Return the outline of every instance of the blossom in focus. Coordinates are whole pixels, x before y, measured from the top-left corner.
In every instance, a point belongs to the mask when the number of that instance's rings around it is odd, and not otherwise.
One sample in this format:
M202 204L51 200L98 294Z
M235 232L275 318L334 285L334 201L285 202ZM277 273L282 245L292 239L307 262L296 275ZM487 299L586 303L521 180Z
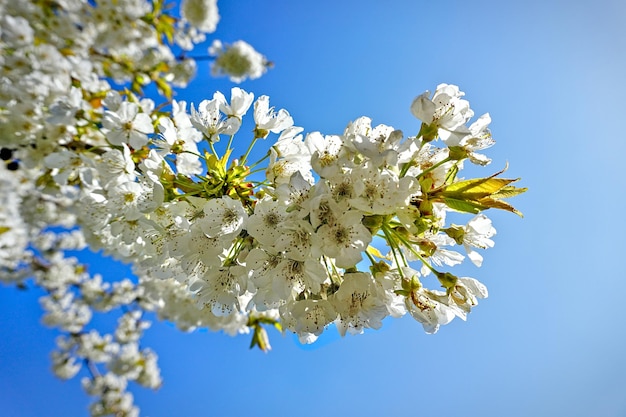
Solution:
M223 94L219 91L214 94L214 99L218 99L220 103L220 110L229 117L234 117L240 120L245 115L252 104L254 97L254 93L249 93L237 87L233 87L231 90L231 102L229 106Z
M220 106L223 105L223 95L221 96L216 96L211 100L204 100L199 103L197 111L193 104L191 107L191 115L190 120L193 126L205 135L210 142L218 142L220 138L220 134L232 135L236 133L241 125L241 121L237 118L233 117L229 118L224 117L220 112Z
M485 285L473 278L467 277L459 277L454 285L449 290L449 297L454 303L458 307L465 313L469 313L472 307L476 306L478 303L477 298L488 298L488 291ZM460 318L465 319L464 315L457 314Z
M379 329L382 325L382 321L388 314L387 308L384 299L380 297L376 288L376 284L371 275L366 273L358 272L345 275L345 280L338 291L334 294L331 300L339 316L337 320L337 327L342 337L348 332L352 334L362 334L365 328Z
M308 299L306 300L296 301L290 304L285 305L284 311L287 313L282 315L283 319L289 328L294 328L298 335L301 343L313 343L322 333L328 324L329 324L337 318L337 313L331 303L326 300L314 300Z
M121 145L125 143L136 149L145 145L148 141L148 134L154 133L154 128L149 115L140 111L140 107L136 103L130 102L123 102L116 111L106 111L102 122L105 129L107 139L114 145Z
M322 225L317 231L317 235L320 240L320 247L323 253L334 258L337 266L343 268L351 268L361 261L363 252L368 246L372 239L370 232L362 225L361 220L363 216L361 212L355 210L346 212L338 218L336 222Z
M243 227L248 217L241 202L230 197L225 196L219 199L211 199L204 205L203 210L205 215L200 221L200 227L207 237L216 237L220 236L227 237L237 235Z
M463 240L463 244L471 261L477 266L482 266L483 256L472 249L477 248L486 249L494 246L494 241L490 238L496 234L496 230L492 225L492 221L483 214L478 214L468 222L464 228Z
M264 95L259 97L254 104L254 119L256 124L256 128L255 130L257 137L264 138L271 132L274 133L279 133L293 125L293 120L287 110L281 109L276 113L273 107L269 108L269 97Z
M431 100L429 91L415 98L411 106L411 111L415 117L421 120L424 124L437 129L437 133L446 144L448 140L456 135L464 136L469 133L469 129L464 124L473 117L474 113L470 108L467 100L460 99L465 95L457 86L445 84L440 84L437 88ZM434 134L429 131L429 135ZM434 136L428 139L434 139Z
M446 296L440 291L421 288L412 293L411 296L405 299L405 304L410 315L416 320L421 323L426 333L432 334L436 333L441 325L445 325L449 323L458 315L454 308L440 301Z
M198 155L199 151L196 145L197 139L199 135L193 135L198 132L194 129L186 128L177 128L171 119L163 117L159 121L159 134L154 142L158 149L158 153L164 155L172 154L176 155L176 168L179 173L190 175L201 173L202 167Z
M491 161L491 159L484 155L476 152L490 147L495 143L488 126L491 121L490 115L487 113L478 118L469 128L470 133L460 140L459 144L466 152L469 160L473 163L479 165L488 165Z

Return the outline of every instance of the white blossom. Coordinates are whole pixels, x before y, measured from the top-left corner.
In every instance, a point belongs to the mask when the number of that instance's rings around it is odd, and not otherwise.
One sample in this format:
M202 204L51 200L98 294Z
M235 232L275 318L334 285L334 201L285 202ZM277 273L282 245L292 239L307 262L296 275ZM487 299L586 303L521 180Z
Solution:
M241 202L229 197L221 197L223 198L209 200L203 207L204 217L198 220L201 230L209 237L233 237L238 234L245 226L248 216Z
M223 104L224 100L223 96L216 96L211 100L204 100L199 103L197 111L192 104L190 120L193 126L205 135L210 142L218 142L221 134L232 135L237 132L241 123L238 118L226 118L220 113L220 108Z
M219 18L217 4L217 0L183 0L181 6L181 13L183 18L199 30L203 32L211 33L215 31Z
M326 327L329 324L336 319L337 313L330 302L326 300L303 300L296 301L281 308L281 315L286 325L298 334L300 342L305 343L313 343L319 337Z
M127 144L134 148L140 148L148 143L148 135L154 132L152 122L148 114L139 111L140 109L136 103L128 102L123 102L117 111L106 111L103 120L103 124L107 138L113 145L118 145Z
M281 203L270 198L266 198L256 202L254 213L248 219L246 227L247 232L265 247L272 247L276 241L281 235L281 226L287 217L286 207Z
M336 222L324 224L317 230L316 236L321 240L320 244L322 252L326 255L335 259L335 263L338 267L345 268L350 268L355 266L362 258L362 254L372 240L371 234L365 226L361 225L362 213L358 211L349 211L337 218Z
M222 96L219 100L220 104L220 110L229 117L234 117L241 120L252 104L254 100L254 93L249 93L237 87L233 87L231 90L231 101L229 105L221 92L217 92L214 94L214 98Z
M347 331L352 334L358 334L363 333L364 328L370 328L377 329L382 327L382 321L388 314L385 299L380 297L377 287L370 274L366 273L358 272L354 273L346 274L342 283L339 289L330 300L338 313L337 324L339 332L344 337Z
M479 214L470 220L464 228L463 240L463 244L471 261L477 266L481 267L483 259L482 255L481 255L472 248L477 248L486 249L494 246L494 241L490 238L496 234L496 230L492 225L492 221L483 214Z
M259 131L265 132L263 138L267 136L267 131L274 133L279 133L293 125L293 119L285 109L281 109L276 113L273 107L269 108L269 97L264 95L258 98L254 103L254 118L256 125L256 130Z
M209 49L209 54L216 57L214 62L211 67L213 75L218 76L223 75L228 76L231 81L238 83L243 81L248 78L253 79L259 78L266 72L268 65L267 59L246 42L241 40L237 41L230 45L224 44L218 40L214 40Z

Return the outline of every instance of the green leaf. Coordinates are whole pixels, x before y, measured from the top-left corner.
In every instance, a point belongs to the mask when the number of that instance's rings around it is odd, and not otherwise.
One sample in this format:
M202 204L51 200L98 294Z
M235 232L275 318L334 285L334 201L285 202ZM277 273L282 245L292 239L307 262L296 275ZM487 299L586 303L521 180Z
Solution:
M447 184L433 192L429 197L431 201L442 202L454 210L476 214L484 210L491 208L495 208L509 211L521 216L523 215L511 205L501 200L501 199L515 196L527 191L527 188L519 188L509 185L519 180L519 178L515 179L495 178L505 171L506 167L504 169L488 177L458 181L458 182Z
M5 233L11 230L11 228L6 226L0 226L0 235Z
M518 188L513 186L509 186L507 185L499 190L495 193L491 195L491 197L497 199L514 197L515 196L523 193L527 191L529 189L525 188Z
M470 201L461 199L449 198L445 197L441 199L441 203L442 202L452 209L457 211L470 213L477 214L481 211L487 209L487 207L478 203L474 201Z
M447 184L452 184L455 179L457 174L459 170L458 165L455 163L449 170L446 175L446 177L444 183Z
M444 187L441 193L446 196L457 196L467 198L480 198L490 196L509 184L520 179L484 178L472 179L457 182Z
M511 212L516 214L521 217L523 217L523 214L508 203L497 199L489 198L485 198L487 199L482 199L478 202L480 203L488 208L494 208L503 210Z

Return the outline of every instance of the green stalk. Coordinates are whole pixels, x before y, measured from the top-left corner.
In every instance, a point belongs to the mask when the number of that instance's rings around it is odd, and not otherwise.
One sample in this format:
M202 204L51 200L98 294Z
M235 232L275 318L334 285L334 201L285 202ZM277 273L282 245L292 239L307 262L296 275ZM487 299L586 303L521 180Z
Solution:
M244 165L253 147L258 139L256 136L255 136L251 142L245 154L240 162L240 165Z
M248 175L251 175L258 172L262 172L266 170L268 168L264 167L262 168L260 168L256 170L250 171Z
M220 159L219 156L216 151L212 142L210 141L208 141L210 148L212 152L217 159Z
M230 135L230 136L226 149L227 149L227 153L231 148L232 143L234 136L234 135Z
M396 245L394 237L399 236L385 224L383 224L382 229L385 236L385 240L386 240L391 250L396 264L401 277L404 278L404 275L400 267L401 265L408 266L408 264L402 253L397 245ZM398 255L396 249L398 249L402 262L398 259Z
M265 160L270 157L271 152L269 151L268 151L265 156L256 162L252 164L251 164L249 168L251 169L255 167Z
M417 179L421 178L422 177L435 169L448 162L452 160L450 157L448 157L443 160L435 164L429 168L421 172L417 177Z
M423 256L414 249L410 242L400 235L396 233L396 236L407 249L414 255L429 269L434 273L437 274L440 273L434 269L423 257Z

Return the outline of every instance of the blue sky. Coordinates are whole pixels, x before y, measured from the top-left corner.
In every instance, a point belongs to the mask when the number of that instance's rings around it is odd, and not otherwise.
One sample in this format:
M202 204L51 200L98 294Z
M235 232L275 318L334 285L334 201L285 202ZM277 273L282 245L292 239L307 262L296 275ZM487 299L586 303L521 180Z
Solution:
M467 322L455 321L434 335L426 335L412 318L386 320L382 330L345 338L325 337L315 349L304 349L291 337L271 332L273 351L268 354L248 350L249 338L203 332L183 334L167 323L154 323L143 342L158 352L165 385L156 393L142 388L133 391L144 416L380 416L384 415L491 416L626 416L626 330L623 322L626 224L623 213L626 191L621 170L624 152L623 99L626 94L626 5L618 0L540 2L452 1L333 1L243 0L218 3L222 19L215 36L227 42L245 39L275 62L275 68L261 79L241 84L241 88L270 96L270 104L286 108L305 130L339 134L348 122L364 114L413 135L420 127L408 109L413 97L444 82L461 86L477 115L490 112L496 145L486 152L495 162L484 171L485 176L509 163L508 177L522 177L521 185L531 190L512 201L525 215L523 220L509 213L487 212L498 231L495 248L486 252L482 269L469 266L462 271L485 282L491 295L473 311ZM86 416L89 400L76 381L62 382L52 377L48 355L56 333L41 326L37 292L0 288L0 413L7 417ZM200 63L198 79L178 98L197 103L218 89L228 93L231 83L206 77L207 63ZM110 264L100 260L91 270L112 268Z

